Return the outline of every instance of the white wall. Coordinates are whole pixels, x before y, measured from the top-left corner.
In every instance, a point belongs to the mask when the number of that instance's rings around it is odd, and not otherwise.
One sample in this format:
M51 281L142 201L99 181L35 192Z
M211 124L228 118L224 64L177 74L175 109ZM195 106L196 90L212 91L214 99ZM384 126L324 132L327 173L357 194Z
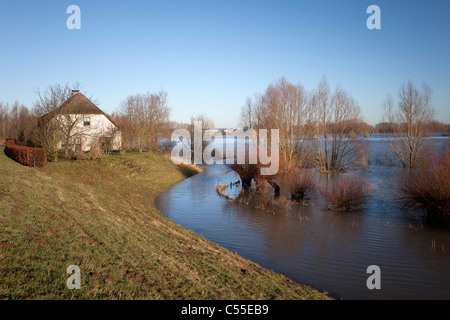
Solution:
M114 125L105 115L101 114L87 114L82 117L90 119L90 126L85 126L83 121L79 115L73 115L73 119L79 119L76 124L72 131L72 136L76 139L81 139L82 151L84 152L89 151L94 144L99 141L100 137L113 137L112 146L112 150L117 150L120 148L121 136L120 132Z

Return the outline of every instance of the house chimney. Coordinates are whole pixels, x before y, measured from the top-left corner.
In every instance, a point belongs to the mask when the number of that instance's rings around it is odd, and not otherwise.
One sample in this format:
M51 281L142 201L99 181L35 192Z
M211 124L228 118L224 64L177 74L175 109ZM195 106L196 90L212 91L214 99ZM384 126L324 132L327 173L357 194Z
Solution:
M72 96L73 96L79 93L80 90L72 90Z

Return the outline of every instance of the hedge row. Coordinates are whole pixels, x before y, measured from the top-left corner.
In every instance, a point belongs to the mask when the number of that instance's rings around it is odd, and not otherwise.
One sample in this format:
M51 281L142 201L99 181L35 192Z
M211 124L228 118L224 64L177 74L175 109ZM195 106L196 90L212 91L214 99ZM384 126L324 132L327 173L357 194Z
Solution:
M12 139L7 139L5 146L5 154L14 160L19 162L24 165L28 166L32 166L41 167L45 166L47 162L47 158L45 150L41 148L33 148L29 147L21 146L17 144L16 140Z

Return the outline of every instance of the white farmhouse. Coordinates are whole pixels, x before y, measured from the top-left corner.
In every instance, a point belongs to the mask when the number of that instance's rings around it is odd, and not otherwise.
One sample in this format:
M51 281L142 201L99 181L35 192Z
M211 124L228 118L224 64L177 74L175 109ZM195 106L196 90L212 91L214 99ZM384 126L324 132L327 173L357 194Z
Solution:
M121 142L121 133L110 117L99 108L78 90L72 90L72 96L68 99L58 108L52 112L44 116L51 121L57 122L61 129L59 148L65 149L68 144L68 149L77 152L87 152L95 145L104 150L119 150Z

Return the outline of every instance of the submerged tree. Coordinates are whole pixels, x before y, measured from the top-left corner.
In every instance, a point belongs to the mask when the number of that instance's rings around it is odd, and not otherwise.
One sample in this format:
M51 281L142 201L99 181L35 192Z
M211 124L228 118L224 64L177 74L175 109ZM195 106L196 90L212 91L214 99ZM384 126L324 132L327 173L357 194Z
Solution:
M328 203L328 209L338 211L345 210L343 211L359 210L364 206L370 195L370 193L373 188L371 184L359 176L354 175L350 176L342 176L336 177L322 188L320 192L326 203Z
M439 222L450 223L450 148L448 148L441 153L435 156L427 155L423 161L421 161L416 170L411 170L408 176L399 180L399 185L402 197L408 207L413 209L422 208L426 210L427 214L427 221L432 222Z
M295 85L289 82L284 78L282 78L274 83L269 85L264 94L256 96L254 100L248 98L245 105L241 108L241 124L244 129L250 128L257 129L279 129L279 144L280 156L284 165L284 169L288 171L305 162L309 159L311 154L307 142L311 124L312 112L307 93L301 85Z
M307 195L313 190L315 186L315 182L313 177L310 172L303 169L298 168L289 175L288 180L288 185L289 191L291 195L292 200L304 202Z
M362 143L362 139L357 135L353 134L351 129L357 123L361 122L360 115L360 108L357 102L352 98L350 94L338 87L332 95L331 93L326 78L323 78L312 98L312 104L314 112L317 159L319 166L323 172L337 172L342 171L357 160L359 152L358 151Z
M426 140L423 139L427 133L430 121L434 119L434 110L431 105L431 89L426 85L424 85L422 91L416 88L412 82L408 81L407 83L403 83L398 95L399 98L396 107L392 97L388 97L384 104L384 114L393 136L393 141L391 145L393 151L396 155L403 167L415 168L417 165L425 146Z

